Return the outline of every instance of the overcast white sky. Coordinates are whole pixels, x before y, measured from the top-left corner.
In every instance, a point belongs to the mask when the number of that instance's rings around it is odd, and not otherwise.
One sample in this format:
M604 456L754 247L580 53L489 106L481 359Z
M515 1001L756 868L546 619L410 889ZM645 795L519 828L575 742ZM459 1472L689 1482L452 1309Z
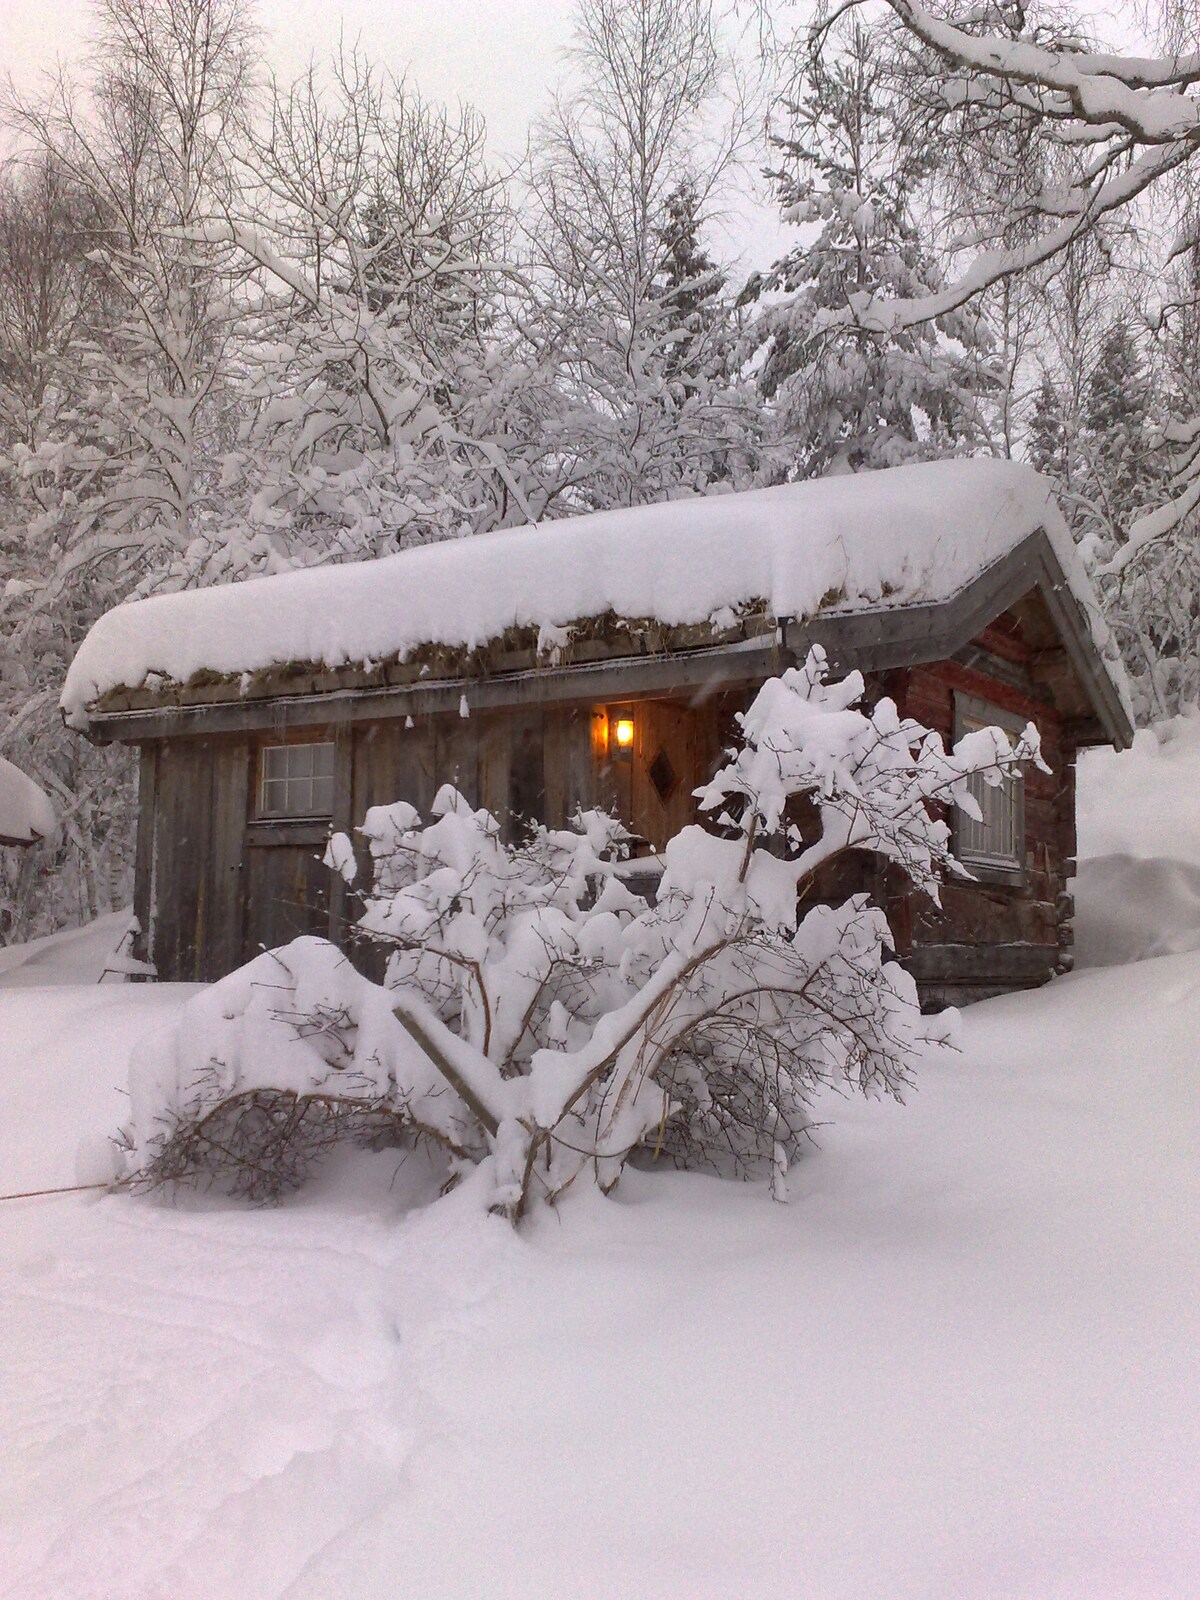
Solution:
M545 107L553 85L562 77L560 53L570 38L573 0L260 0L255 9L266 34L265 56L277 74L285 78L302 71L311 56L328 56L341 30L349 42L359 37L367 53L396 72L407 72L427 97L451 102L470 101L486 118L493 151L509 157L522 151L529 122ZM89 0L0 0L0 76L11 74L23 88L32 88L40 71L53 67L56 59L79 60L86 48L90 14ZM768 205L759 202L757 174L748 172L727 201L729 214L713 238L723 256L738 258L744 268L765 266L786 247L786 238Z
M409 70L428 96L449 100L470 99L486 115L499 149L521 144L530 114L541 104L557 70L556 54L569 39L571 0L263 0L255 8L267 35L266 56L284 78L302 70L311 55L327 56L342 30L349 41L359 36L368 53L397 71ZM90 14L89 0L0 0L0 61L24 84L60 56L71 60L85 48Z

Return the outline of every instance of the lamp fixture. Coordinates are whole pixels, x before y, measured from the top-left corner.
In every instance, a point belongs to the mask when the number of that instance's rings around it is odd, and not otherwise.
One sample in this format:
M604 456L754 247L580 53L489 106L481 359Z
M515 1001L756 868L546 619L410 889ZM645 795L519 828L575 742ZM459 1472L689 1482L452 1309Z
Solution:
M634 740L634 723L631 717L618 717L615 721L614 736L616 745L620 751L631 752Z

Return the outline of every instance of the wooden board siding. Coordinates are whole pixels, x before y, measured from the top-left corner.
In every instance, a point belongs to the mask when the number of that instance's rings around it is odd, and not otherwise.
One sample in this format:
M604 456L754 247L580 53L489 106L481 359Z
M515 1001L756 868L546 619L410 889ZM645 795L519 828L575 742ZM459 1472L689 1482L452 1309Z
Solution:
M155 856L157 799L157 770L161 745L156 741L141 746L139 753L138 814L135 854L134 887L134 912L138 930L134 940L133 953L137 959L153 962L157 913L155 886Z
M595 804L590 754L590 706L569 706L550 709L420 719L409 729L400 718L353 727L351 813L356 827L369 807L406 799L427 817L439 787L453 782L472 806L483 806L505 821L511 813L546 820L551 826L561 826L578 807Z
M608 704L600 721L611 728L622 715L632 718L635 738L627 755L609 747L606 729L598 727L592 742L597 803L608 807L629 827L642 848L659 853L671 837L696 819L695 788L710 776L723 743L727 738L732 707L745 704L745 696L713 696L696 704L681 700L649 699ZM660 755L666 758L675 777L667 794L661 795L653 779L654 763Z
M248 892L244 838L253 775L250 748L243 742L215 744L212 753L212 841L207 864L207 926L202 948L202 970L207 980L232 970L243 959Z
M244 960L309 933L327 937L331 930L331 901L335 882L334 875L321 863L328 826L312 823L305 829L296 829L291 842L269 842L251 832L245 853L245 921Z
M514 813L562 827L577 808L608 805L656 852L695 815L693 789L709 776L753 687L725 687L716 693L630 698L622 702L563 701L431 716L352 718L342 706L324 726L157 740L143 746L136 905L146 953L164 978L209 980L257 953L308 931L347 940L357 913L357 898L320 863L327 824L253 821L253 797L259 744L285 738L333 738L336 747L334 827L354 830L369 807L406 799L427 817L439 786L454 781L472 805L484 805L515 832ZM889 670L868 681L871 691L892 694L905 712L953 739L956 696L971 696L1038 723L1052 774L1030 773L1025 792L1025 860L1020 880L946 885L941 911L910 893L901 875L866 858L846 861L820 894L834 901L866 887L886 906L897 945L933 1000L964 999L1038 981L1070 964L1070 878L1074 870L1074 735L1054 701L1056 679L1047 674L1046 618L1030 608L998 617L952 661ZM635 742L629 761L615 760L607 742L610 720L624 709L634 716ZM676 778L664 799L651 780L652 764L661 750ZM360 889L370 883L369 860L360 845Z
M142 949L164 978L185 981L207 981L232 969L242 958L242 921L246 899L243 848L248 800L249 754L244 741L185 740L161 742L143 752L140 780L152 796L140 815L136 868L135 910L143 930Z

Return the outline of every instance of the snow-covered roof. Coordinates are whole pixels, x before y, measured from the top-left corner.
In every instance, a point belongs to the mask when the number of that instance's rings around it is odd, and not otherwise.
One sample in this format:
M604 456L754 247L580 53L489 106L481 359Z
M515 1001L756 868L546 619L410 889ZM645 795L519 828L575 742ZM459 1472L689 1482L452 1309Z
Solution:
M758 603L775 617L795 618L947 601L1036 530L1043 529L1102 649L1109 645L1091 590L1047 481L1023 465L987 458L938 462L598 513L410 549L378 560L303 570L232 585L158 596L117 607L94 625L69 670L61 702L70 722L86 725L86 707L114 688L137 689L152 676L182 684L201 672L234 676L299 662L334 668L396 659L428 645L474 649L517 627L553 631L610 613L675 626L701 624Z
M56 826L56 817L51 802L36 783L4 758L0 758L0 845L29 845L51 834Z

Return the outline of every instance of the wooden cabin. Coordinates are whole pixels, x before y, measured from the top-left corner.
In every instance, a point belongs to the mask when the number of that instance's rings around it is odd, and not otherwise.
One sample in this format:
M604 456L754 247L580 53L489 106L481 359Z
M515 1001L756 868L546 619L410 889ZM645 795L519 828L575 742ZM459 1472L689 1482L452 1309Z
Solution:
M0 758L0 846L27 848L40 842L53 833L56 827L56 819L52 804L41 788L23 772L5 758Z
M580 807L611 806L638 839L635 869L652 878L654 853L694 815L693 789L712 772L740 710L762 682L821 642L836 668L862 670L871 695L885 695L950 740L978 723L1038 724L1050 769L1006 790L980 790L984 820L956 819L956 850L976 881L947 885L940 910L870 863L830 894L869 883L886 907L899 953L933 1006L1038 984L1071 965L1076 753L1085 744L1130 742L1131 726L1123 678L1048 486L1026 467L984 460L933 464L587 516L408 550L374 562L334 566L138 602L104 617L81 648L64 691L64 714L90 738L140 747L136 902L143 956L164 979L215 979L258 952L310 932L346 939L355 913L348 890L320 861L330 829L351 831L370 806L404 798L425 809L445 781L513 826L532 817L560 826Z

